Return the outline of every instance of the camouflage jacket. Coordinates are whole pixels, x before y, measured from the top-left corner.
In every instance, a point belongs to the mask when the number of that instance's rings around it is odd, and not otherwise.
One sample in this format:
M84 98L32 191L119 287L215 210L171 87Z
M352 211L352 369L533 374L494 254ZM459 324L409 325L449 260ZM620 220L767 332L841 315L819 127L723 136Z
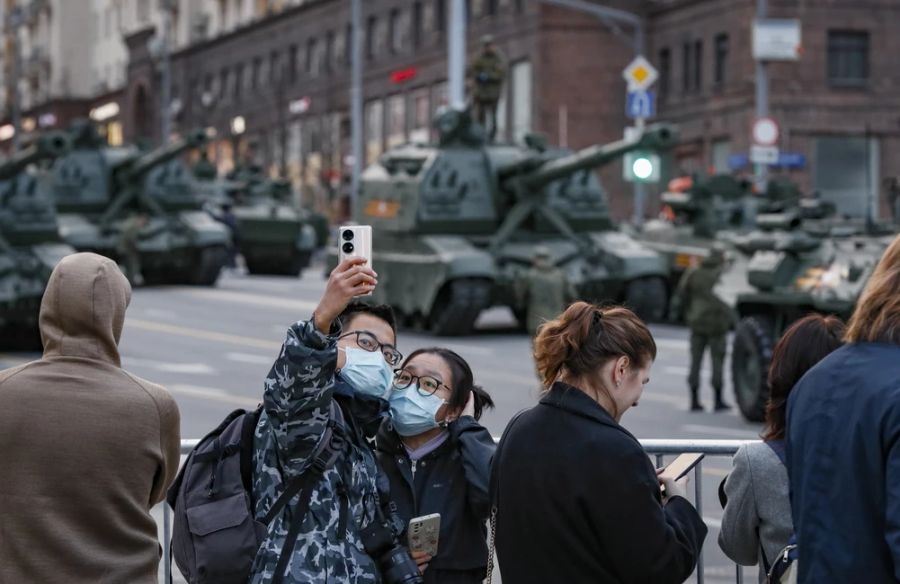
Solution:
M532 267L524 274L520 288L525 297L526 317L526 328L533 336L544 322L554 319L562 313L573 300L577 299L577 292L562 269L554 267L541 268Z
M494 102L500 99L502 86L505 76L505 67L502 57L495 51L481 52L473 62L469 71L469 76L473 83L473 98L479 102Z
M674 311L683 310L685 320L692 333L714 336L726 334L731 327L735 317L731 308L720 298L716 294L714 289L721 275L722 268L704 261L700 266L689 270L683 275L672 302Z
M290 328L280 354L265 381L264 408L254 438L253 494L256 518L262 518L281 492L285 481L303 473L311 462L310 457L328 425L330 402L334 397L336 357L336 337L323 335L309 322L300 321ZM373 559L365 552L358 533L373 520L378 499L376 482L378 475L374 454L368 445L348 437L343 454L333 466L327 470L315 489L283 581L287 584L349 583L356 584L380 583L381 579ZM250 584L265 584L271 582L293 516L298 494L268 526L267 535L256 556L251 572Z

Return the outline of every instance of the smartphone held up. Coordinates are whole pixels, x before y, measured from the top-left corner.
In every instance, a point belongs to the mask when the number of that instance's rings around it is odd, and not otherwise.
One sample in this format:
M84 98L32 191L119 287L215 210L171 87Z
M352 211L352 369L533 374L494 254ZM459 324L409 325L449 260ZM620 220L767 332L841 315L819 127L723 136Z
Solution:
M347 259L357 257L365 259L367 267L372 268L372 227L368 225L344 225L339 227L338 232L338 262L341 263ZM373 292L367 292L364 296L369 296Z

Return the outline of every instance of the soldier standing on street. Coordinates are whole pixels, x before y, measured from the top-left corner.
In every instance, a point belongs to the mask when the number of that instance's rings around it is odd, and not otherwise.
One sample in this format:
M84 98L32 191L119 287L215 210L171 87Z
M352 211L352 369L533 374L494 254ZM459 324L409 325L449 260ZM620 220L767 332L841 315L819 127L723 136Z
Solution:
M712 383L715 395L715 412L729 410L731 406L723 400L723 369L726 350L726 335L734 320L733 311L714 291L725 265L724 251L716 247L698 266L687 271L682 278L672 301L672 319L677 318L682 310L691 332L690 343L691 363L688 381L691 394L691 411L704 411L699 399L700 372L703 356L708 346L712 362Z
M545 322L554 319L564 311L570 303L577 299L577 294L563 270L557 267L552 263L549 249L543 246L537 246L534 251L532 259L533 265L524 275L519 290L522 295L520 305L526 306L526 328L533 338L537 333L539 327Z
M138 284L138 279L143 280L141 273L141 264L138 243L141 232L147 223L147 216L143 213L136 213L128 217L123 224L119 240L117 246L117 250L120 261L124 264L125 274L130 284L135 288Z
M480 124L488 130L488 135L491 141L495 138L497 129L497 109L505 76L505 64L495 46L491 35L484 35L481 40L482 48L481 52L471 65L469 75L472 85L474 106L476 118Z

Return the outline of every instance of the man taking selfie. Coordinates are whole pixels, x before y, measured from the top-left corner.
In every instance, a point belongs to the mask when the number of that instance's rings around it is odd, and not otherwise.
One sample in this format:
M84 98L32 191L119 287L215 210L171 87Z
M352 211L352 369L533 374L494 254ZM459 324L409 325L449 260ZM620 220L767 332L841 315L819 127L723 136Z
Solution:
M359 257L345 260L331 273L324 295L310 319L291 325L279 356L266 379L262 414L254 436L253 495L257 519L262 521L274 506L283 505L268 525L267 535L253 563L251 584L340 582L357 584L396 581L397 572L415 577L419 574L407 551L396 543L399 531L384 511L388 493L378 488L378 468L367 438L373 437L387 412L392 370L403 358L396 348L396 327L391 307L351 304L352 298L370 293L377 283L375 272ZM386 565L395 565L393 573Z

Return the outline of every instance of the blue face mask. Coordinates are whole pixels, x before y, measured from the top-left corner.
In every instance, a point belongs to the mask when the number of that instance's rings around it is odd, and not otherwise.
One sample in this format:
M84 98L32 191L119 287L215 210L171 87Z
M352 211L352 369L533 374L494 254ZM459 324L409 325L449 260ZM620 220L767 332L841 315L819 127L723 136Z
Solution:
M390 408L393 424L398 434L405 437L414 436L426 432L439 426L436 417L437 412L446 402L435 394L424 396L419 393L417 384L413 384L402 390L394 389L389 398Z
M384 398L391 385L392 379L392 372L382 353L378 351L372 352L353 347L339 349L345 351L346 363L340 371L341 378L349 384L358 393L380 398Z

